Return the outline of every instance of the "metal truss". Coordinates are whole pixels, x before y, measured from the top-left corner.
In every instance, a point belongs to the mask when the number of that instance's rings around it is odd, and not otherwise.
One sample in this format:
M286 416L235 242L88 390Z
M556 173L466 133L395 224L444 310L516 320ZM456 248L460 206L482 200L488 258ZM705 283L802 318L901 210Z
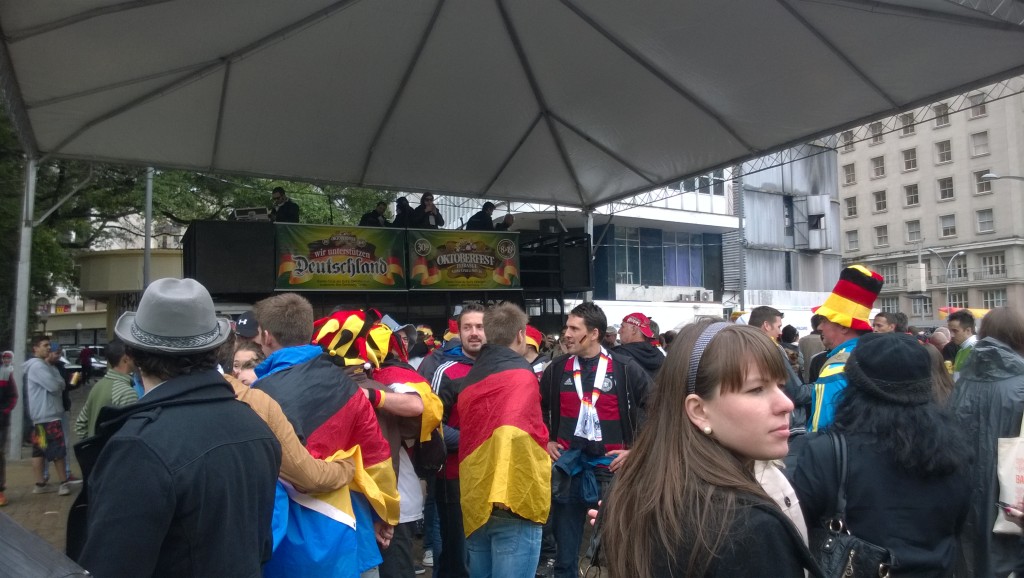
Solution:
M900 112L854 128L752 159L730 169L732 180L738 178L845 147L849 147L888 134L909 129L926 122L934 122L936 118L935 104L941 103L948 107L945 114L950 115L968 110L982 103L988 103L1024 93L1024 76L1017 76L974 90L943 99L934 104ZM632 208L648 206L689 192L680 187L657 189L599 207L598 211L605 214L615 214ZM987 2L980 0L962 0L960 4L992 5L1009 3ZM1012 10L1019 13L1024 19L1024 3L1012 0Z
M947 0L947 1L996 18L1018 25L1024 25L1024 4L1019 0Z

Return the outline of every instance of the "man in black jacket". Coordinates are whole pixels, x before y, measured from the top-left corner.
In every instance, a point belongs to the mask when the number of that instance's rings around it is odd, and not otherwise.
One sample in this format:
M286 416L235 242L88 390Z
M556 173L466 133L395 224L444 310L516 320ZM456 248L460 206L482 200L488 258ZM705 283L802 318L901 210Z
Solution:
M558 472L570 459L584 471L563 479L564 484L553 478L554 499L552 503L551 518L558 548L554 571L555 578L576 578L578 565L578 557L587 510L596 506L598 496L583 495L582 477L592 475L603 489L626 460L642 422L642 413L651 385L650 376L630 358L604 348L600 342L608 324L604 312L593 302L584 302L573 309L568 316L564 339L570 354L553 359L541 377L542 408L549 431L548 451Z
M230 321L216 318L211 297L204 287L192 279L160 279L151 284L141 299L138 312L124 313L115 326L115 334L124 341L141 374L146 394L137 404L101 410L97 435L78 446L86 450L78 454L88 485L69 518L68 553L95 576L258 576L272 552L271 519L282 450L270 429L246 404L236 400L233 389L217 370L216 350L230 335ZM76 518L84 501L88 504L86 528Z
M495 224L492 219L492 215L495 209L494 203L490 202L485 202L481 211L476 213L467 221L466 228L467 231L507 231L514 221L514 217L508 213L500 223Z
M359 221L358 226L371 227L389 227L393 224L388 221L385 216L387 204L383 201L377 203L374 209L364 214Z
M434 197L432 193L426 193L422 195L420 204L411 214L408 225L410 228L433 229L439 229L444 226L445 221L439 210L434 203Z
M298 205L288 197L282 187L275 187L272 192L272 199L274 206L270 214L271 220L276 223L299 223L300 210Z
M663 363L666 355L663 350L651 344L650 340L655 339L655 334L651 326L651 320L642 313L636 312L628 315L623 319L619 331L619 340L621 345L615 348L614 351L630 357L648 373L652 380Z

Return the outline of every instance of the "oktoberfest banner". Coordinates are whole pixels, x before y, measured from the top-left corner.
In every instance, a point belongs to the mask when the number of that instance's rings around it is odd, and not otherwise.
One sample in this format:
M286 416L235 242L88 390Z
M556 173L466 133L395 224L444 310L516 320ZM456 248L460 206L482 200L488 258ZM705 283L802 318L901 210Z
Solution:
M410 263L409 289L447 290L508 289L520 289L518 242L518 234L503 232L449 231L429 230L408 230Z
M404 231L394 229L294 224L276 224L277 269L276 290L403 290L407 289L404 268Z

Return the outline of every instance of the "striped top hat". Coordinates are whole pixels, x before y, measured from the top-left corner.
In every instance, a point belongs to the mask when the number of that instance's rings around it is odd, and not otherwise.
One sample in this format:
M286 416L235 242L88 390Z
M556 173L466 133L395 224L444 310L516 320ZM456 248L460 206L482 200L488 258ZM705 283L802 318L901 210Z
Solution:
M823 305L812 309L812 312L823 316L833 323L861 331L871 331L872 327L870 318L872 306L884 283L884 277L860 265L854 265L841 270L840 279Z

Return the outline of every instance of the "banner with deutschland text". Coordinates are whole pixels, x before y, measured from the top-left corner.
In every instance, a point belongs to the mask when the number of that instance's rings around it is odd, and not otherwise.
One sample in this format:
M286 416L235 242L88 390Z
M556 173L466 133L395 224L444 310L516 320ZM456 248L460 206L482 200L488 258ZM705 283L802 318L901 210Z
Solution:
M324 290L342 291L347 290L407 290L404 267L405 231L393 229L323 225L276 224L277 270L276 289L289 291Z
M421 290L487 290L520 288L518 238L518 233L497 232L419 230L408 230L408 248L410 259L409 288Z

